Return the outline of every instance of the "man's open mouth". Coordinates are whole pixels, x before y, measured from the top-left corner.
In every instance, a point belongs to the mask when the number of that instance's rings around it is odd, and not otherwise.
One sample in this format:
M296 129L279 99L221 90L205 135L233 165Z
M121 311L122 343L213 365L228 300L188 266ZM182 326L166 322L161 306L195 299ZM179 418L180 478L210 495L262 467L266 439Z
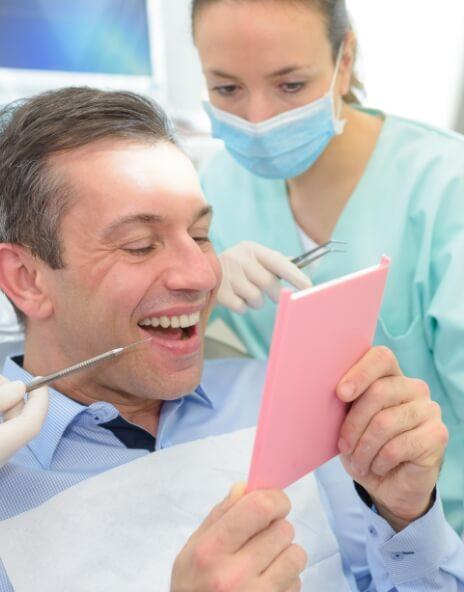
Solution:
M188 315L170 316L152 317L144 319L138 323L140 327L151 336L174 341L183 340L187 340L198 334L198 326L200 318L200 313L196 312Z

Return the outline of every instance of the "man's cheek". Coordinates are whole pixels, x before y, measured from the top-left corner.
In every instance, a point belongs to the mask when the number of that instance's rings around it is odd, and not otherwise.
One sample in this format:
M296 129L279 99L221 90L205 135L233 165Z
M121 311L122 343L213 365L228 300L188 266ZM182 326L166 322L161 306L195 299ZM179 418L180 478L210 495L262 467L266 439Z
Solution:
M214 274L217 280L216 285L214 292L216 293L218 290L222 280L223 273L222 272L222 268L219 259L214 251L212 253L211 260L211 264L213 271Z

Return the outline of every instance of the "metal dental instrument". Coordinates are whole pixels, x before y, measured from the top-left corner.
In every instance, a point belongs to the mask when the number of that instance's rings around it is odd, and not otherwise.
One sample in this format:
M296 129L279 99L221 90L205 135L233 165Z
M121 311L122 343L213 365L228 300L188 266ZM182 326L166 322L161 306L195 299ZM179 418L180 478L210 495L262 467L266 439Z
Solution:
M123 353L139 345L147 342L151 340L151 338L147 338L133 343L123 347L119 347L69 367L43 377L38 377L26 384L26 394L36 389L49 384L59 379L90 368L103 361L117 357Z
M338 252L343 254L347 250L343 248L333 248L332 245L346 245L347 243L343 241L339 241L331 240L312 249L290 260L294 264L300 269L302 269L309 265L320 258L330 253Z

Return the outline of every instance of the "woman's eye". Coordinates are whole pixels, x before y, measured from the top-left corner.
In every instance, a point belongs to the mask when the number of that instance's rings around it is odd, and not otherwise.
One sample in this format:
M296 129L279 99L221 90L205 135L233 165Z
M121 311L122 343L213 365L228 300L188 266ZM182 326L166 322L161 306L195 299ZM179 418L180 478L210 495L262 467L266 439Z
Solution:
M292 93L296 93L301 90L305 87L305 83L303 82L287 82L289 83L284 83L280 86L284 92L292 94Z
M212 90L213 91L221 95L222 96L230 96L234 94L238 88L238 86L237 85L229 84L230 85L225 85L213 87Z

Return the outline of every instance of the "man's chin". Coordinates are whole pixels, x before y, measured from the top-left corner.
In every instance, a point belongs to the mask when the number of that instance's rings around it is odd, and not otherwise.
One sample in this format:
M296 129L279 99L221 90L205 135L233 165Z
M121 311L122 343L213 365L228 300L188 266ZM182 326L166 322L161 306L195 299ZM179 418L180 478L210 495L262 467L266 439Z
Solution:
M158 398L164 400L174 400L191 393L200 385L203 366L203 359L200 363L196 364L187 368L170 370L166 368L154 375L152 380L149 385L145 382L143 390L150 395L146 398Z

